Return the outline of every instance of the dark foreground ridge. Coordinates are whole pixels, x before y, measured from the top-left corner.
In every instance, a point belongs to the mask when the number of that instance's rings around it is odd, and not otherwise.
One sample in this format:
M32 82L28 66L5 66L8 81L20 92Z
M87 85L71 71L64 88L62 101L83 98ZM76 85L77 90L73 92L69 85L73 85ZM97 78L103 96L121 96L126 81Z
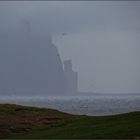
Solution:
M52 109L42 108L30 107L12 104L0 104L0 138L31 138L35 139L40 138L46 138L44 139L51 138L55 138L53 139L60 138L95 138L117 138L140 139L140 132L139 134L140 126L140 112L135 112L117 115L109 116L85 116L73 115L65 113Z

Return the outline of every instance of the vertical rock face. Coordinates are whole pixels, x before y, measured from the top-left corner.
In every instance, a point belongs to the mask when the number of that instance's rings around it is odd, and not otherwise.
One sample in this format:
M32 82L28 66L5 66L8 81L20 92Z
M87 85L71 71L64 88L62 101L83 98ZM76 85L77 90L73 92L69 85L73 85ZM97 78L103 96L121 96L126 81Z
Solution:
M21 34L17 33L7 33L5 36L3 35L0 36L0 95L35 95L54 95L65 94L65 77L64 75L62 63L57 49L51 40L51 36L47 35L30 32L27 32L31 30L28 29L28 31Z
M78 85L77 86L78 80L77 72L74 72L72 69L72 61L70 60L66 60L64 63L64 69L66 84L66 92L70 93L68 94L77 93L77 89Z

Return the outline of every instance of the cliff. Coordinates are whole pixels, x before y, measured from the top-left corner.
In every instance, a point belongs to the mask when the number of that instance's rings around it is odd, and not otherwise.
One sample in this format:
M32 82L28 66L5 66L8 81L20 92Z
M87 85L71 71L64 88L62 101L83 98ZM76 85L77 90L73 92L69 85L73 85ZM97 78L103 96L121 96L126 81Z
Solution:
M31 30L29 24L27 29L23 30L23 32L9 32L2 35L0 35L0 95L54 95L65 94L65 80L62 63L57 49L55 45L52 42L51 37L49 34L45 33L41 33L35 32Z

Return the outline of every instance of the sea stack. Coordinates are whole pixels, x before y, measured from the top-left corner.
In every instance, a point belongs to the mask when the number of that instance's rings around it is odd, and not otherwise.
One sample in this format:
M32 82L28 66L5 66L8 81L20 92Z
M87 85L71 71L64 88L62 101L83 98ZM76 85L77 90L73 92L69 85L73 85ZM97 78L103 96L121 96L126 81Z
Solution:
M64 62L64 72L65 76L66 88L66 92L69 94L76 94L78 91L78 84L77 86L78 82L78 73L73 71L72 66L72 61L71 60L67 60L65 61Z
M22 28L18 31L13 30L0 35L0 95L28 96L32 96L59 95L70 95L77 92L77 72L72 71L72 64L71 60L64 61L64 67L59 54L59 53L56 47L53 43L51 34L47 32L36 31L31 28L32 26L28 20L22 20Z

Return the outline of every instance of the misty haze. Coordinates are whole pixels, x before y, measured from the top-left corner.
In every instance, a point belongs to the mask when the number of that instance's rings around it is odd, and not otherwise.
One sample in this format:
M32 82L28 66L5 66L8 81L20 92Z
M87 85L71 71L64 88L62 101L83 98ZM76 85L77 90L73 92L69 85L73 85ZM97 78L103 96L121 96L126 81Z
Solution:
M7 2L1 1L0 4L0 98L0 102L5 103L13 103L55 108L66 112L78 114L93 114L102 115L120 113L132 111L140 109L140 65L139 61L140 43L139 36L140 38L140 2L136 1L121 2L100 2L92 1L84 2L49 2Z
M140 139L140 61L140 1L48 1L24 1L0 1L0 139Z

